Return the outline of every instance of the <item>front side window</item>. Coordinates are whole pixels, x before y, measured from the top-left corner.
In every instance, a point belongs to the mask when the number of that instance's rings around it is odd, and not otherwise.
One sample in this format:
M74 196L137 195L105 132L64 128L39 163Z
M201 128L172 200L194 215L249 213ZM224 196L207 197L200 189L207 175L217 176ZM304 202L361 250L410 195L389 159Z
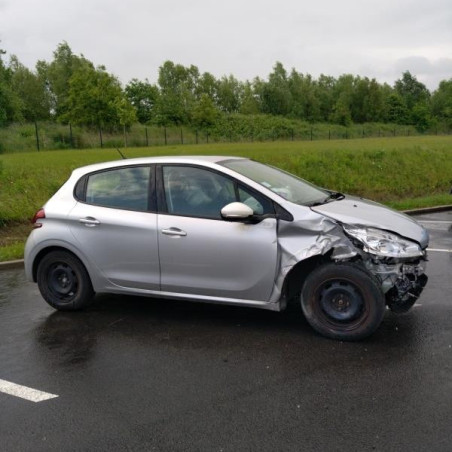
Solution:
M149 207L150 167L129 167L109 170L89 175L86 186L85 202L90 204L114 208L138 211L147 211Z
M242 186L239 186L238 193L239 197L239 201L245 204L252 209L255 215L260 215L265 214L274 213L272 202L263 196Z
M221 219L221 209L226 205L236 200L234 184L232 180L217 173L199 168L194 167L172 166L167 166L163 168L163 179L165 196L168 212L171 214L209 218L216 219Z
M221 209L231 202L242 202L252 208L256 215L274 213L273 204L271 200L238 182L215 172L200 168L187 166L165 166L163 170L163 178L164 190L168 213L178 215L199 217L215 219L221 219Z

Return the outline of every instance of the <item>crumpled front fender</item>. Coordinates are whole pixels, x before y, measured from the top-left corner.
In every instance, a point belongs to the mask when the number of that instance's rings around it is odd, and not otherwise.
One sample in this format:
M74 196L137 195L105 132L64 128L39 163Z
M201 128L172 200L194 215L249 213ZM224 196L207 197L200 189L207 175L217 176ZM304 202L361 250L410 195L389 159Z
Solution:
M314 256L330 254L331 259L336 261L348 259L352 258L358 254L357 250L338 223L324 216L305 208L300 218L296 218L292 221L278 221L278 248L280 268L275 283L275 289L272 298L279 297L286 277L294 266L301 262Z

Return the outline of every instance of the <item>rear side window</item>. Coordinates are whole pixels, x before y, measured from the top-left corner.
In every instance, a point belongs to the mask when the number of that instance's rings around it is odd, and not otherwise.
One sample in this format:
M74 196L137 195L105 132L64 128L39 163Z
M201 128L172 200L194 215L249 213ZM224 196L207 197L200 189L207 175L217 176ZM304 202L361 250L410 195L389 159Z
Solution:
M86 203L106 207L138 211L149 211L150 176L150 167L130 167L110 170L89 175L86 181L86 189L84 199Z

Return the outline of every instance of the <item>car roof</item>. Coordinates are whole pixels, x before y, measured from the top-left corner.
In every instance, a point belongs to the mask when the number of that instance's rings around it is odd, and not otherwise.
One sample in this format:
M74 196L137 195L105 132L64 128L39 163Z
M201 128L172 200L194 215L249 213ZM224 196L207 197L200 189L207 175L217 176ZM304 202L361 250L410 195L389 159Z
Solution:
M81 167L78 168L73 171L73 175L79 177L85 174L92 172L110 168L132 165L140 165L162 163L198 164L201 163L212 164L216 164L224 161L233 160L248 160L242 157L224 156L212 156L208 155L204 156L196 155L194 156L170 156L146 157L108 161Z

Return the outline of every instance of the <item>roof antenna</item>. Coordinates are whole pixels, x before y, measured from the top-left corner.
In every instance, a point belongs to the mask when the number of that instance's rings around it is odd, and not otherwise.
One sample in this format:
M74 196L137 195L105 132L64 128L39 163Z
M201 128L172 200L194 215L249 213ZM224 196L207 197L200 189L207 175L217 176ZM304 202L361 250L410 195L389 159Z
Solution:
M121 149L117 148L116 149L120 155L121 155L122 159L127 159L126 155L125 157L124 154L119 150Z

